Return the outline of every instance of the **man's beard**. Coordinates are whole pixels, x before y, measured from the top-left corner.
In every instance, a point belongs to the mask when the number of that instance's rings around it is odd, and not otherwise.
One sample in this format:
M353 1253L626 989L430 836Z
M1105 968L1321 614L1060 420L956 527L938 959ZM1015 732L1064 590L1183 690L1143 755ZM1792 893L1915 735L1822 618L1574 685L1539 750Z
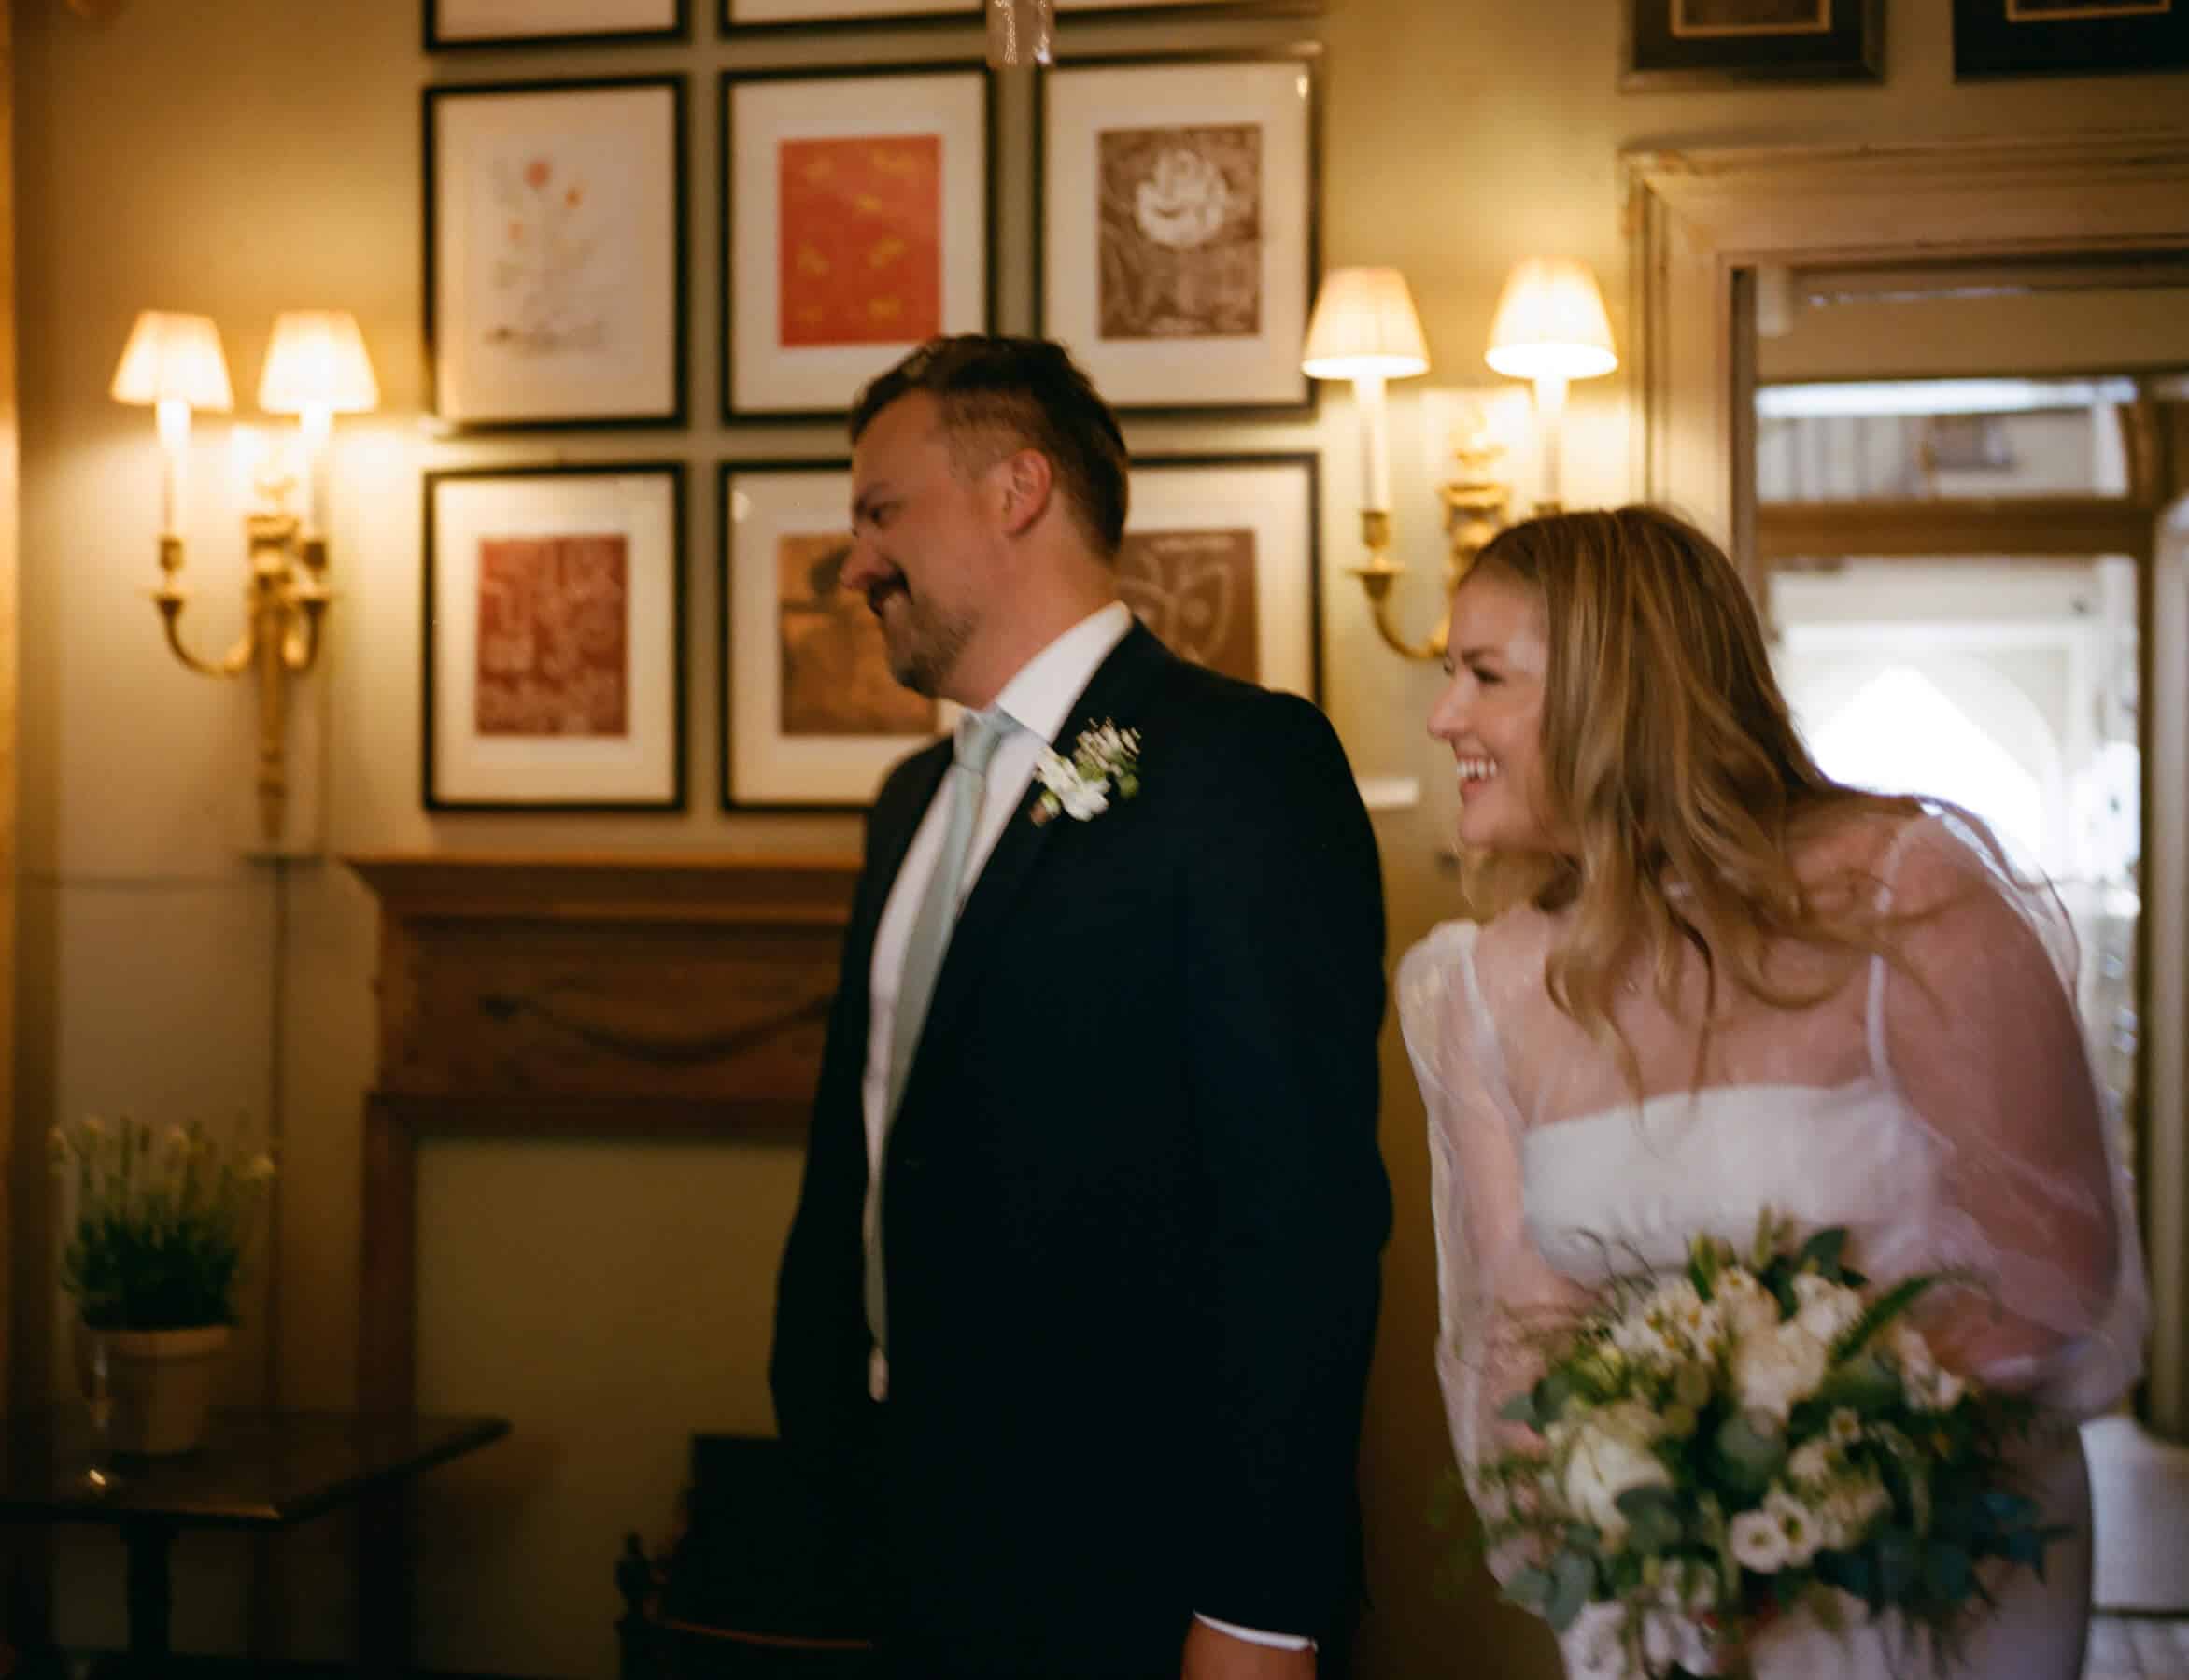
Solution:
M903 686L928 699L939 699L977 627L977 616L969 611L953 616L907 596L897 629L893 631L884 620L884 637L891 674Z

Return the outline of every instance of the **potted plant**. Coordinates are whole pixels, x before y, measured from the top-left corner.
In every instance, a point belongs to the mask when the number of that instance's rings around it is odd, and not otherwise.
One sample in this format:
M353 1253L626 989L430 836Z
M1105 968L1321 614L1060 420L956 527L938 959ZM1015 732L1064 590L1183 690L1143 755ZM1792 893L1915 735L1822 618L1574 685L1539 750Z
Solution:
M242 1156L193 1123L162 1131L125 1117L110 1124L95 1118L53 1128L50 1157L69 1204L60 1281L76 1302L78 1373L110 1447L118 1451L155 1455L187 1451L199 1443L234 1317L233 1288L241 1260L275 1169L267 1154Z

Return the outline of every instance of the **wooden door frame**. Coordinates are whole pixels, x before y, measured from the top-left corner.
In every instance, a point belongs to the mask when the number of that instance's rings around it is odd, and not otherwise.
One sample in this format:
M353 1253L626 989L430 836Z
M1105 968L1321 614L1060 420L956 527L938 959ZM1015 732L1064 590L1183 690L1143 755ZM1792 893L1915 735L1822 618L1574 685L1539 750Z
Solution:
M1646 499L1679 509L1726 542L1758 594L1766 577L1755 540L1752 410L1739 397L1753 378L1752 275L1760 264L1872 263L2189 248L2189 129L1826 146L1635 151L1625 158L1632 342L1640 414L1633 476ZM2177 1076L2145 1055L2143 1069L2166 1074L2167 1089L2145 1084L2145 1237L2153 1261L2154 1326L2148 1400L2153 1420L2171 1434L2189 1433L2189 1208L2180 1183L2189 1097ZM2182 765L2158 766L2153 745L2154 564L2142 565L2140 589L2145 736L2145 858L2154 809L2180 807ZM2140 990L2150 1003L2155 938L2167 940L2164 966L2177 971L2189 933L2189 906L2147 892L2140 925ZM2189 1035L2189 1010L2169 1007L2168 1020L2144 1008L2142 1042Z

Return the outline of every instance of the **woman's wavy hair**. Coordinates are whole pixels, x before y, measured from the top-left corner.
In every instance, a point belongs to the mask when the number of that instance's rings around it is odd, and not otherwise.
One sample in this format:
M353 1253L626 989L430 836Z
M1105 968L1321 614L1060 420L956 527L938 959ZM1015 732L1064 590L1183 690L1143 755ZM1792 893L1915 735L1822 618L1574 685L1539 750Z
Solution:
M1475 566L1503 572L1536 593L1546 612L1547 656L1540 740L1546 826L1561 839L1559 854L1529 860L1518 875L1507 858L1475 879L1491 897L1575 912L1546 969L1551 1001L1618 1055L1631 1084L1640 1085L1638 1063L1609 1010L1622 965L1650 955L1659 997L1674 1002L1683 947L1700 954L1708 985L1698 1079L1721 980L1780 1008L1812 1004L1842 984L1855 959L1886 949L1864 875L1805 882L1796 871L1795 839L1827 812L1920 815L1916 800L1857 791L1825 775L1801 741L1771 669L1764 629L1744 584L1725 553L1697 528L1663 511L1642 505L1545 515L1507 528L1481 550ZM1789 987L1768 972L1772 946L1789 939L1849 957L1821 987Z

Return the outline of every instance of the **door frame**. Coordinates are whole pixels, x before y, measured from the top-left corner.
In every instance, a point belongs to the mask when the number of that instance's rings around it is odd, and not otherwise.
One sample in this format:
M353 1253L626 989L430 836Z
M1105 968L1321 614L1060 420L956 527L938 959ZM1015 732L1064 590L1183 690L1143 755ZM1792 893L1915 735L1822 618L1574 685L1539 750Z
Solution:
M1633 476L1649 500L1676 508L1725 541L1759 599L1766 575L1755 538L1753 275L1758 265L1854 264L2189 249L2189 129L1995 138L1632 152L1625 157L1634 377L1640 410ZM2189 1012L2178 983L2154 990L2154 973L2179 976L2189 950L2189 898L2177 869L2154 870L2139 922L2144 1234L2152 1266L2154 1325L2147 1398L2150 1419L2168 1434L2189 1434L2189 1207L2182 1180L2189 1155L2189 1085L2181 1056L2147 1053L2155 1040L2189 1038ZM2152 861L2154 812L2182 810L2183 762L2161 763L2154 709L2166 674L2153 665L2161 594L2147 536L2139 595L2144 748L2143 857ZM2164 508L2144 509L2154 533Z

